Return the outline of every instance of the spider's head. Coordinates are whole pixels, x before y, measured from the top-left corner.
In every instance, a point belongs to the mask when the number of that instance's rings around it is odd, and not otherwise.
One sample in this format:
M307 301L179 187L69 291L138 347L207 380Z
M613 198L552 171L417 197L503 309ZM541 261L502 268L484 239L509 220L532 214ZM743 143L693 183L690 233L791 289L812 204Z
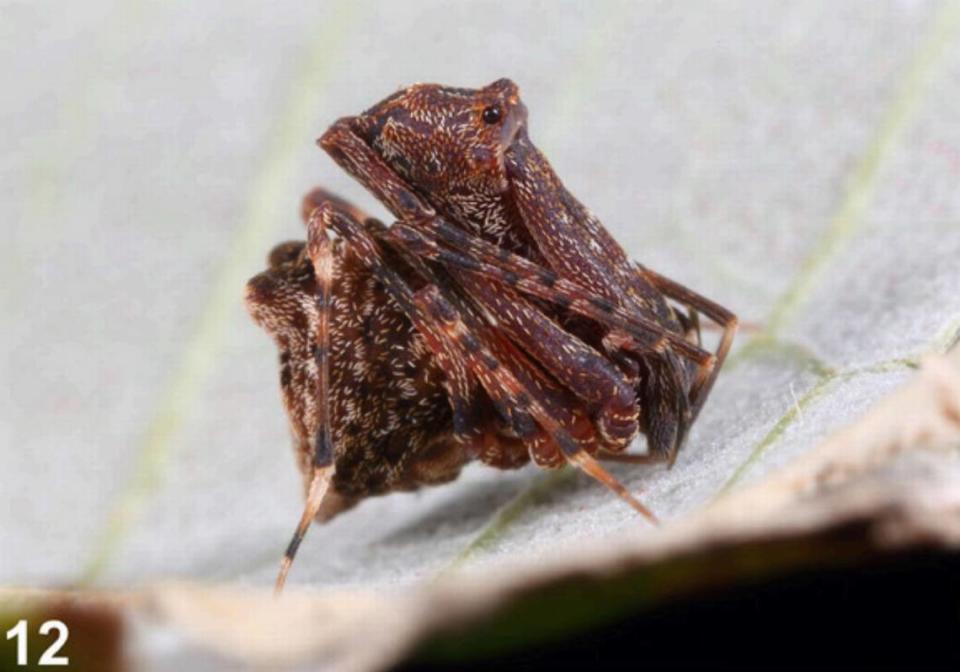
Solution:
M407 182L436 206L448 198L465 193L500 194L508 188L503 154L526 124L527 112L519 97L518 86L508 79L500 79L481 89L460 89L431 84L417 84L398 91L354 119L353 129Z

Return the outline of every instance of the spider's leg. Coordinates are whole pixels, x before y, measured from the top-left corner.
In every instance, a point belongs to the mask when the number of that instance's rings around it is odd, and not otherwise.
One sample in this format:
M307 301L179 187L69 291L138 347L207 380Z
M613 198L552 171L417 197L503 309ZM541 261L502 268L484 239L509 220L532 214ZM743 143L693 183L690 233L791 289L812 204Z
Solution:
M333 124L317 142L342 168L354 177L391 211L395 217L402 220L411 220L434 216L434 210L420 199L415 193L354 130L355 117L343 117Z
M511 288L500 283L491 283L484 277L455 265L448 265L448 269L468 295L488 314L495 317L498 332L504 334L536 360L583 403L587 405L606 444L625 448L638 433L636 392L609 359L568 331ZM416 249L406 247L403 236L390 235L399 225L394 225L385 236L388 242L415 255ZM434 255L436 261L443 261Z
M479 406L478 386L469 373L465 363L456 350L451 347L442 333L433 323L422 319L412 320L436 359L438 365L445 377L447 394L452 414L454 439L465 445L470 453L482 459L483 451L488 446L481 417L482 410Z
M514 343L535 359L565 387L587 406L607 446L626 448L639 432L636 389L611 360L583 341L576 335L562 328L558 322L545 314L541 309L509 286L491 282L480 275L458 269L454 274L468 293L498 320L498 330L508 335Z
M282 592L290 569L300 544L314 520L328 491L333 474L333 465L323 468L318 468L314 470L307 493L305 507L302 515L295 531L281 561L281 566L275 584L274 592L277 596Z
M661 323L669 332L684 333L686 325L667 304L668 297L702 312L722 325L724 332L717 353L710 360L697 362L696 377L686 392L692 407L690 422L695 419L703 405L729 349L736 327L736 318L728 311L677 283L640 267L640 273L629 261L626 254L597 218L569 192L555 175L546 159L530 142L525 133L520 132L504 158L512 193L527 231L536 242L538 250L553 268L611 301ZM688 376L683 372L678 379L685 382ZM671 341L670 350L679 351Z
M668 457L664 454L651 451L644 453L623 453L601 450L594 456L599 460L603 461L645 465L651 465L662 464L669 461Z
M640 342L621 330L615 329L604 336L603 342L606 349L613 353L628 352L643 372L638 383L641 425L647 438L650 460L658 460L672 465L691 425L693 417L688 396L683 386L686 376L682 360L671 350L656 350L651 348L649 343Z
M653 291L642 297L633 289L637 283L631 273L625 253L598 221L587 219L575 200L554 172L548 161L530 141L525 130L520 130L504 157L504 163L513 197L525 230L535 242L537 250L547 261L550 267L565 278L573 279L596 295L618 304L631 304L652 319L669 317L661 298Z
M304 196L301 202L301 213L304 223L308 222L315 209L325 204L331 204L338 210L347 214L357 221L362 222L366 227L383 225L359 207L347 200L322 187L315 187Z
M359 223L330 205L319 208L331 225L362 258L372 273L419 330L429 323L439 325L439 332L429 328L434 333L444 333L447 343L465 362L501 412L511 417L521 439L531 438L540 433L534 424L539 425L567 461L590 475L615 492L631 506L650 520L655 520L653 514L597 463L553 414L549 413L541 402L541 392L525 385L467 328L455 307L444 299L437 285L429 285L414 293L402 278L384 262L374 238Z
M437 331L433 322L414 301L414 293L405 280L385 262L379 249L375 234L345 213L337 210L331 202L318 208L322 217L346 242L353 252L359 256L375 278L379 281L397 304L434 348L440 364L447 359L449 371L460 350L437 346ZM536 389L542 404L548 405L557 416L565 415L565 426L573 430L575 419L568 409L567 400L559 398L563 391L551 388L546 378L531 376L524 379L531 389ZM496 409L521 437L534 428L532 421L519 405L511 404L497 404L493 398ZM527 369L532 365L521 362L519 353L513 353L511 364ZM474 333L483 328L476 319ZM526 375L525 371L518 371L518 375Z
M578 444L574 438L523 384L508 367L502 366L486 347L470 333L455 308L443 298L436 286L430 286L417 294L416 299L442 327L467 360L471 369L491 396L498 402L516 405L536 421L562 455L566 461L583 471L611 490L639 513L652 522L657 523L655 516Z
M439 218L418 221L415 226L399 223L389 228L387 235L420 255L446 265L462 268L515 288L522 293L550 302L565 310L587 317L611 328L619 328L629 333L639 341L654 344L656 350L662 351L669 347L685 358L698 364L708 363L712 355L688 341L682 332L674 331L636 311L619 305L562 276L527 259L465 232ZM455 249L442 248L441 242Z
M738 327L738 320L735 315L718 304L674 281L638 264L638 272L645 277L665 295L682 305L704 314L722 328L722 335L715 355L715 363L708 368L701 368L701 373L690 392L690 400L692 408L691 423L696 418L710 392L721 367L728 354Z
M517 376L525 387L534 391L541 403L572 432L583 447L592 453L599 448L596 431L589 419L578 410L579 406L555 380L547 375L499 329L487 324L476 306L458 293L441 291L442 296L458 310L470 331L491 348L492 353ZM513 468L526 463L532 457L540 467L557 467L565 461L545 436L527 437L527 447L522 440L504 433L504 429L490 429L490 422L479 421L485 427L479 442L479 451L475 453L483 463L500 468ZM413 253L391 237L388 230L374 235L378 241L394 250L430 285L441 287L455 286L455 282L446 272L427 265L421 257ZM498 411L506 423L510 425L509 413L501 406ZM436 324L426 324L424 331L436 329Z
M692 419L687 406L687 392L679 382L687 380L687 373L676 359L677 354L685 356L696 363L697 371L709 371L713 368L714 357L688 340L683 336L607 300L521 257L503 251L433 219L434 227L443 237L443 241L457 246L460 250L451 250L440 246L430 235L401 224L395 224L386 235L424 257L446 265L468 270L470 274L487 277L502 285L501 292L508 293L513 286L524 294L544 299L570 311L589 317L621 334L623 342L632 346L623 350L644 356L649 374L644 384L648 388L653 385L671 390L671 399L661 399L654 389L647 389L640 405L651 445L658 454L674 456ZM514 296L509 305L502 306L502 312L506 313L522 303ZM493 301L498 294L486 288L487 301ZM654 410L664 408L662 417L653 417ZM610 353L620 352L621 347L608 347Z
M646 391L640 405L645 419L644 423L653 451L668 461L673 459L694 417L690 407L694 398L679 383L688 377L676 356L683 356L695 363L697 373L691 388L695 393L716 368L716 358L678 333L625 308L612 303L522 257L506 252L436 219L420 222L420 226L432 226L444 243L456 246L456 250L441 247L431 235L403 224L396 224L385 234L389 239L428 259L494 280L502 286L501 292L509 292L510 286L527 295L543 299L612 328L604 343L610 353L625 351L643 358L648 372L646 385L671 390L670 398L663 399L653 388ZM698 326L695 312L681 321L685 331ZM515 295L508 305L500 306L503 313L521 304Z
M522 391L523 399L529 398L547 413L583 450L594 452L598 446L596 430L573 397L538 366L505 335L497 328L486 324L473 307L453 292L447 292L438 285L431 284L416 293L415 298L427 315L433 315L441 304L449 314L456 315L458 322L455 335L438 320L431 317L431 327L445 329L446 341L456 348L473 376L484 388L496 411L523 443L526 452L540 467L553 468L566 463L550 434L538 429L525 405L516 401L513 396L515 387L500 385L493 389L483 381L483 372L477 369L477 357L469 357L474 348L481 345L488 354L480 359L495 369L494 382L499 381L500 370L509 371ZM496 452L480 457L486 463L498 462L504 457ZM509 441L500 446L509 449ZM434 292L441 298L433 299Z
M288 573L301 542L318 512L325 497L335 470L335 465L330 424L329 405L330 306L333 269L333 246L328 234L320 209L315 209L307 223L308 234L307 251L313 267L316 284L315 305L318 317L316 338L313 349L318 372L316 418L317 427L312 446L312 476L306 499L304 511L282 560L275 586L277 594L282 591Z

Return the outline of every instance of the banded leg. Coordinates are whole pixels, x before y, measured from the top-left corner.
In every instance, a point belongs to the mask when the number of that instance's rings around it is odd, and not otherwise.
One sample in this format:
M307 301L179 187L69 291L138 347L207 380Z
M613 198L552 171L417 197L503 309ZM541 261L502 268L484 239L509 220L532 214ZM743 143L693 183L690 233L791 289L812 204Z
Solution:
M332 204L336 209L346 213L356 220L364 223L377 221L360 208L347 200L322 187L315 187L302 198L301 205L301 213L304 223L308 222L316 209L326 204Z
M722 331L721 339L714 356L715 360L706 375L701 377L702 381L691 390L692 421L696 419L712 388L720 369L728 354L738 327L738 318L732 313L718 304L674 281L637 263L638 272L645 277L665 295L680 304L705 315L721 327Z
M451 348L435 325L421 320L416 326L436 359L439 367L445 376L447 393L452 413L454 439L466 446L471 453L477 456L481 455L486 447L486 436L480 419L477 394L479 390L458 353Z
M562 389L554 379L549 377L502 332L486 323L473 303L455 293L444 293L444 299L452 304L464 319L468 330L489 346L495 356L520 378L521 383L536 394L542 405L573 433L583 447L591 453L599 449L593 424L576 410L579 406L566 390ZM559 466L564 460L557 452L546 445L542 437L526 435L529 445L526 449L521 440L496 431L484 431L479 457L484 463L501 468L513 468L527 462L532 457L538 465L549 468ZM390 237L389 231L375 233L378 242L391 248L413 268L430 285L447 286L455 281L444 271L428 266L423 259ZM495 404L496 410L507 424L511 424L509 413L503 406ZM631 437L635 435L635 430L631 430ZM426 325L432 329L436 325Z
M497 316L497 331L505 333L535 359L582 402L586 404L596 419L596 425L607 444L625 448L638 432L636 395L633 388L609 360L577 337L561 328L556 322L508 286L492 285L481 275L454 264L446 265L469 296L488 313ZM410 237L402 235L403 225L394 225L384 236L387 242L409 253L443 263L442 256L420 246L406 244ZM393 235L398 226L401 230L401 235ZM421 235L411 231L414 237Z
M692 423L692 414L686 386L687 370L677 354L669 350L660 352L651 348L649 344L638 342L628 334L614 329L604 337L604 345L613 353L629 353L643 372L638 383L641 422L647 439L650 461L660 461L672 465Z
M548 434L539 429L536 422L523 404L516 401L513 387L490 388L477 373L475 358L464 355L482 347L488 354L481 360L495 370L508 370L518 383L517 389L521 389L553 418L562 429L572 436L580 447L589 451L597 450L595 431L590 421L578 421L575 401L554 381L547 376L507 338L479 320L472 307L451 294L447 295L436 285L432 284L417 292L414 296L424 315L433 316L433 292L442 297L445 306L449 305L463 327L457 329L455 334L445 331L446 342L457 348L457 358L464 361L473 380L479 381L496 411L510 429L523 443L528 459L532 457L539 466L553 468L562 465L565 461ZM424 326L427 330L444 329L443 325L432 316Z
M647 417L646 425L652 451L665 461L672 462L692 420L687 389L676 388L674 381L687 381L688 375L675 356L693 350L698 373L690 389L699 389L715 362L713 356L686 340L683 335L658 328L659 337L635 328L637 316L561 278L523 258L501 251L495 255L492 250L485 249L488 244L458 232L451 236L462 247L470 246L470 252L466 254L444 248L426 234L401 224L396 224L385 234L387 238L428 259L497 281L507 293L513 286L525 294L549 301L591 318L613 329L604 341L613 355L623 350L648 359L647 367L668 368L670 376L656 378L657 385L670 385L672 401L661 399L652 389L641 404L642 411ZM655 404L658 408L669 401L672 405L659 417L652 416ZM517 297L513 297L508 308L516 310L515 305L524 306ZM683 344L685 348L673 348L671 338ZM690 316L688 324L697 325L696 316ZM650 356L655 354L660 361L653 361Z
M657 524L657 519L647 507L634 498L630 492L601 466L598 462L579 446L575 440L522 384L507 367L503 367L495 357L468 332L458 313L441 295L436 286L431 286L424 292L417 295L418 301L442 327L467 361L471 369L491 395L518 405L536 421L568 462L580 469L611 490L639 513L652 522Z
M525 258L502 249L460 230L441 219L435 218L430 220L417 222L416 226L399 223L389 228L387 235L420 254L446 265L462 268L515 288L525 294L541 299L610 327L623 329L640 341L659 342L658 349L670 348L698 365L708 363L712 355L688 341L682 333L672 331L648 317L618 305L553 272ZM440 241L457 249L450 249L440 246Z
M422 334L436 333L431 320L417 309L412 290L400 276L384 262L373 234L346 213L338 211L332 203L321 207L322 215L330 226L346 241L414 324ZM513 365L531 392L535 391L543 405L547 405L556 416L564 416L568 427L573 428L573 419L566 403L557 397L563 392L553 387L543 378L531 375L530 364L524 361L521 354L505 352L502 346L498 347L498 355ZM494 404L506 421L522 436L529 435L534 426L533 421L518 406L509 404L498 404L495 397ZM487 343L495 340L485 336L483 322L476 316L471 315L471 338L483 337ZM439 355L443 356L443 350L438 350Z
M603 341L613 356L622 350L650 360L647 367L667 368L670 375L657 377L658 384L671 386L674 405L664 406L666 402L651 388L643 404L652 452L668 463L672 462L705 398L704 393L718 369L717 358L687 340L692 328L699 336L699 317L694 309L680 320L681 333L670 332L658 325L647 325L644 318L589 292L522 257L503 251L435 219L429 222L443 237L444 242L455 244L460 249L452 250L440 246L435 238L404 224L395 224L386 235L419 255L445 265L461 268L496 281L507 288L514 287L525 294L543 299L595 320L613 329ZM696 366L695 376L688 390L676 388L674 382L688 380L688 374L674 356L694 354L689 358ZM708 306L703 312L709 317L723 316ZM654 404L662 407L660 417L653 416ZM726 356L728 346L720 348L719 354ZM664 295L674 295L672 285ZM651 355L657 355L660 361L652 362Z
M398 220L413 220L435 216L435 211L418 197L415 193L354 130L355 117L346 117L340 119L331 126L316 143L332 157L334 161L354 177L380 201Z
M312 465L313 475L308 489L304 511L282 560L274 590L278 595L283 588L297 551L310 525L317 514L325 497L335 470L335 464L330 425L329 408L330 300L333 269L333 248L320 209L315 209L309 218L307 251L314 269L316 284L315 298L318 322L314 354L318 369L318 381L316 415L316 428L312 450Z
M319 208L320 216L350 244L400 307L410 318L418 329L425 323L435 323L446 336L446 342L467 364L472 373L495 402L515 419L515 423L522 426L524 418L533 418L568 461L612 490L637 511L652 521L656 520L652 513L638 501L588 454L557 418L546 410L535 392L525 385L490 352L489 348L467 329L457 310L442 297L437 286L431 284L415 294L399 275L384 263L373 237L357 222L344 213L338 212L331 204Z

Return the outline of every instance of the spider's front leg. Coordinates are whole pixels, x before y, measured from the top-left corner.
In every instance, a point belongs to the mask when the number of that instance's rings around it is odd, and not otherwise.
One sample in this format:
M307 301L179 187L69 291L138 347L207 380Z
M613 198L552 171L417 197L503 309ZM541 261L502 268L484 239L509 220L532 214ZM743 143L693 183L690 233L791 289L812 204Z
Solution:
M392 170L374 150L359 136L354 127L357 121L357 117L346 117L340 119L331 126L317 142L337 163L356 179L378 199L398 220L413 221L430 218L436 214L432 208L421 200L410 186Z
M625 252L596 217L569 192L554 173L546 159L521 131L505 156L506 169L526 229L537 242L537 248L555 268L565 266L590 288L630 311L659 322L665 331L689 338L691 328L696 330L696 344L700 342L697 312L683 318L667 304L667 298L706 315L724 330L715 355L707 359L690 357L674 338L669 345L669 350L694 362L696 366L692 381L668 352L661 357L650 357L645 339L623 338L624 351L634 354L652 370L645 381L646 391L641 396L646 407L646 430L653 447L660 443L651 433L675 437L675 447L667 455L671 463L691 424L701 410L729 351L737 326L737 318L726 309L670 279L630 262ZM679 392L686 400L669 400ZM665 375L657 375L657 370L665 370Z

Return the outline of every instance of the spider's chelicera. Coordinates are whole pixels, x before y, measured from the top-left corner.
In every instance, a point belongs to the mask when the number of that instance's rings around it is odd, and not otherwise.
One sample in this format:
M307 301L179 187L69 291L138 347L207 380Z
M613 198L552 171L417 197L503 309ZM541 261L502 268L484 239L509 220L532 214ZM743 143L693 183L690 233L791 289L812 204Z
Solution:
M547 469L570 463L603 483L650 520L654 516L599 464L604 460L671 463L709 393L736 332L737 318L721 306L629 259L598 219L566 189L527 134L527 114L515 84L504 78L477 90L418 84L399 91L358 116L340 119L318 140L321 147L386 206L396 221L388 226L320 188L303 200L308 241L279 244L269 255L269 269L248 281L247 306L255 321L270 333L280 349L280 383L306 488L306 508L283 561L276 587L281 588L300 542L313 519L325 521L366 497L451 481L471 459L506 470L531 461ZM719 324L723 332L715 354L701 348L699 314ZM646 454L624 452L640 433L647 438Z

